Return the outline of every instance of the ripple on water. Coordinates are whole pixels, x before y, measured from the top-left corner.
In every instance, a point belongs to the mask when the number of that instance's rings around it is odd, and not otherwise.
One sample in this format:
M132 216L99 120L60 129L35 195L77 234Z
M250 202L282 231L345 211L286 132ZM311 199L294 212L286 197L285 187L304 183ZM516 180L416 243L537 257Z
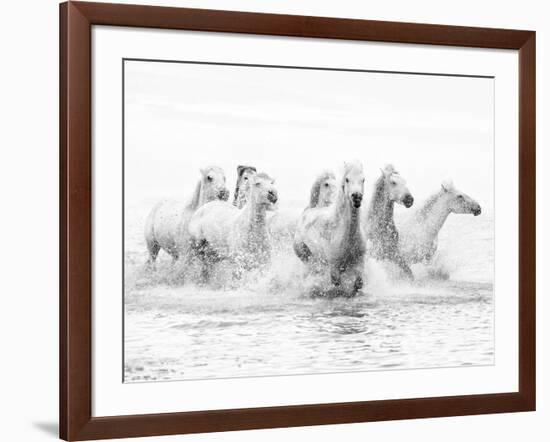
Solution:
M161 255L156 271L145 269L146 256L140 221L128 230L125 272L125 382L281 375L346 371L381 370L480 365L491 365L494 360L492 258L492 236L481 229L462 232L478 236L487 254L476 253L459 243L449 250L450 232L442 232L441 250L454 258L445 263L445 270L451 269L451 279L435 280L427 273L415 268L416 282L409 284L391 282L374 266L367 266L368 283L364 295L351 299L313 299L308 296L299 261L292 254L278 257L271 273L251 280L245 287L223 286L215 289L193 286L176 275L169 259ZM471 227L456 224L448 227L463 230Z

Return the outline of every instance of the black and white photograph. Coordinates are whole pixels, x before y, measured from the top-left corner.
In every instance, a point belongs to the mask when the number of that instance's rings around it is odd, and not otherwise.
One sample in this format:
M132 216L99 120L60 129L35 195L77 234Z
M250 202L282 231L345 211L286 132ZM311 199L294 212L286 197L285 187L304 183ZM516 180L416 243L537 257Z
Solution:
M425 72L391 72L304 66L267 66L183 60L124 59L123 64L123 290L123 381L127 383L395 370L494 365L494 77L444 74Z
M6 64L2 71L3 237L2 397L5 410L0 440L11 441L143 440L200 442L393 441L404 437L424 442L546 441L550 419L549 369L550 303L550 274L545 268L550 259L550 175L549 122L550 23L544 2L464 1L452 8L434 0L379 2L262 0L34 0L6 3L1 31Z

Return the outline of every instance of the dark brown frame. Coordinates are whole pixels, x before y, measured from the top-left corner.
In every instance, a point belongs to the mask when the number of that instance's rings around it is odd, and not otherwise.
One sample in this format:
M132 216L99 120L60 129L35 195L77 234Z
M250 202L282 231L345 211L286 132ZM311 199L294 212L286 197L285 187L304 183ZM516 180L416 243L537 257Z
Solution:
M526 411L535 410L536 397L535 336L535 249L536 243L535 224L535 32L525 31L283 15L98 3L68 2L60 5L60 437L66 440L82 440L329 424ZM519 288L519 392L412 399L320 404L108 417L92 417L91 256L92 249L91 112L91 25L106 25L336 39L508 49L519 51Z

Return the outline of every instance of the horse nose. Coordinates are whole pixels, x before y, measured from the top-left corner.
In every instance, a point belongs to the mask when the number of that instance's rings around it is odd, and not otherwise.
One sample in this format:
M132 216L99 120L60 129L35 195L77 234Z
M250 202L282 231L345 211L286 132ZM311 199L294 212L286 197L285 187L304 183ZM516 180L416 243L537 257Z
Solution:
M274 190L269 190L268 193L268 200L272 203L276 203L278 199L278 196L276 191Z
M351 196L353 203L356 208L360 207L362 201L363 195L362 193L358 192L354 192Z
M478 205L473 209L472 213L475 215L473 216L477 216L481 214L481 206L479 205Z
M404 199L404 204L406 208L410 208L413 204L414 203L414 199L412 195L411 194L407 194Z
M229 197L229 193L228 189L224 189L226 188L219 190L218 195L219 199L223 201L227 201Z

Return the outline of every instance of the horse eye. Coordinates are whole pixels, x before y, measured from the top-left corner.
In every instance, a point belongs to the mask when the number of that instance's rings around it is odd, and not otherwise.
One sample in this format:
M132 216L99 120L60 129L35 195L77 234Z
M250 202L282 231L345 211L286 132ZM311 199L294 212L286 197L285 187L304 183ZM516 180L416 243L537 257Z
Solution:
M462 195L458 195L458 199L460 200L464 200L464 197Z
M248 177L244 177L244 180L247 181L248 181Z
M212 176L207 176L207 180L210 181L212 181L213 177L212 179Z
M349 179L347 177L345 180L346 183L349 183Z
M329 183L325 183L324 185L325 187L329 187Z

